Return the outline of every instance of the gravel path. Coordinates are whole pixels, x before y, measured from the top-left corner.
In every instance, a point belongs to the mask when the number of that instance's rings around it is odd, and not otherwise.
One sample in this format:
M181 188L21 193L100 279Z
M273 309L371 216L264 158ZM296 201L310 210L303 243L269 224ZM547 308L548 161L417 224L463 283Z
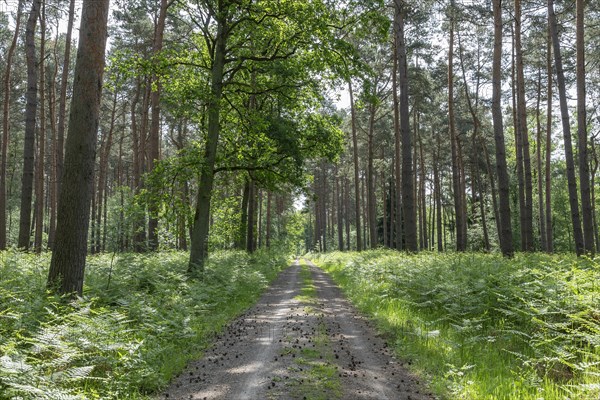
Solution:
M227 399L236 400L289 399L412 400L435 399L402 367L403 363L395 359L385 340L378 336L366 320L350 305L328 275L309 262L305 270L296 262L281 274L261 298L258 303L230 325L201 360L191 363L161 397L172 399Z

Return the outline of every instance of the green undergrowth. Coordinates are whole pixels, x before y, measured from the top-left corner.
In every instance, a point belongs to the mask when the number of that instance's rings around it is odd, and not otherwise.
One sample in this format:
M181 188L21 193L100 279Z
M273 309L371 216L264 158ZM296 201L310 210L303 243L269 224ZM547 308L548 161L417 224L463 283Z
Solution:
M580 259L570 255L520 254L510 261L498 255L466 253L404 255L394 251L379 250L360 253L333 253L312 256L334 279L361 310L374 318L382 329L394 339L397 352L405 359L409 360L416 371L430 378L432 389L449 399L598 400L600 396L600 260Z
M189 360L198 358L225 324L256 301L260 293L289 261L281 254L259 252L251 257L241 252L216 252L209 259L203 280L190 280L186 275L187 253L163 252L148 255L122 254L114 256L109 254L89 257L83 298L70 302L47 293L45 285L50 254L38 256L10 251L0 253L0 399L146 399L166 386L171 378L182 370Z

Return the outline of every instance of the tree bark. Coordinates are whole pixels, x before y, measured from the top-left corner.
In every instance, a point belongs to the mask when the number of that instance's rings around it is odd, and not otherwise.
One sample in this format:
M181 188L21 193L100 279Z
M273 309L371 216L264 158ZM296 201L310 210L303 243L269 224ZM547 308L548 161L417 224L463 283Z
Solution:
M254 244L255 240L256 210L256 199L257 195L256 190L256 184L253 178L250 178L249 184L248 201L247 225L246 242L246 251L250 253L254 252L255 249Z
M414 176L412 154L412 141L409 120L408 78L406 48L404 33L405 21L405 13L403 0L394 0L395 10L394 26L395 40L397 44L397 57L399 81L400 97L399 102L400 132L402 148L402 214L404 221L404 237L406 244L406 250L410 252L418 252L416 212L414 194Z
M38 153L36 170L35 189L35 208L34 212L35 222L34 249L37 254L41 254L42 246L44 222L44 190L45 158L46 134L46 111L45 104L46 100L45 79L45 55L46 33L46 25L45 21L46 15L45 8L46 6L45 1L42 1L40 14L39 18L40 22L40 54L39 67L40 77L39 86L40 118L38 138Z
M456 131L456 127L454 107L454 74L453 69L454 47L454 17L452 14L450 24L448 62L448 107L449 131L451 144L452 164L452 175L456 228L456 251L466 251L465 221L463 213L464 204L463 203L463 192L461 180L461 169L460 167L461 161L459 157L459 144ZM452 2L450 13L454 14L454 2Z
M374 166L374 150L375 120L376 108L375 104L371 104L370 108L368 136L367 177L367 197L370 247L373 249L377 248L378 244L377 231L377 213L375 187L374 180L375 175Z
M0 159L0 251L7 249L7 232L6 207L6 200L7 192L6 185L7 169L8 143L10 139L10 104L11 82L12 63L19 35L22 11L23 7L23 1L19 0L16 17L14 34L6 57L6 66L3 84L4 91L3 102L3 120Z
M272 193L269 189L267 192L266 216L266 220L265 225L266 223L265 242L266 247L268 250L271 246L272 228L271 230L272 220L271 206L272 202Z
M573 236L575 244L575 250L578 256L582 254L584 250L584 243L582 234L578 200L573 151L569 112L568 107L566 91L566 86L558 35L557 20L554 11L554 0L548 0L548 13L550 17L550 25L554 54L555 67L558 86L565 152L565 158L567 170L567 176L570 208L571 210L571 218L573 229Z
M96 243L91 245L94 247L94 252L98 252L101 251L101 226L103 211L103 203L105 200L108 181L108 161L111 151L116 119L117 103L117 92L116 88L113 94L112 111L111 109L110 126L107 135L100 150L100 154L98 180L97 200L96 229Z
M161 83L156 73L151 76L152 89L151 98L151 125L149 135L149 171L153 170L157 162L160 158L160 97ZM158 57L162 51L166 17L167 11L169 4L167 0L160 0L159 14L156 22L152 53L154 57ZM149 248L152 252L158 249L158 203L152 199L149 204L148 237Z
M59 293L73 293L82 294L87 247L90 205L92 190L95 150L96 145L103 74L104 70L109 0L84 0L81 19L79 42L74 78L73 99L69 121L69 132L66 143L64 176L59 195L56 240L56 245L53 251L48 279L49 286L57 288Z
M402 142L400 120L400 102L398 94L399 52L400 41L399 40L401 25L401 0L394 0L394 17L393 62L392 85L394 124L395 152L394 162L395 188L395 201L392 202L392 208L394 216L392 225L394 226L393 233L395 240L395 248L402 251L403 245L402 202L402 160L401 156ZM393 241L391 245L393 248Z
M578 142L579 177L580 187L580 193L582 209L583 231L583 251L588 254L593 256L595 252L594 233L592 210L592 206L590 196L590 183L588 157L587 113L586 110L586 85L585 58L584 27L584 16L585 2L582 0L576 0L576 37L577 71L577 90Z
M65 48L63 65L61 75L59 109L58 117L57 136L57 191L59 194L62 181L64 158L64 139L67 101L66 97L67 93L70 61L72 35L75 13L75 0L70 0L67 28L65 40Z
M193 224L191 241L190 258L188 268L188 272L193 275L201 275L204 270L205 261L208 255L208 242L210 209L211 199L214 182L214 172L217 149L220 133L220 114L221 108L220 103L222 97L226 47L228 31L226 10L217 10L216 21L216 35L214 47L214 57L212 61L210 84L210 95L208 103L208 127L204 151L204 163L202 167L197 197L196 209Z
M351 127L352 135L353 153L354 175L355 210L355 217L357 252L362 250L361 216L360 190L359 171L358 149L356 117L354 102L353 90L351 81L348 81L348 86L350 99L351 117Z
M550 24L550 13L548 17L546 64L547 78L547 95L546 126L545 182L546 224L546 234L547 253L553 253L552 215L551 192L551 159L552 129L552 112L553 84L552 45L552 38Z
M522 251L533 251L533 194L529 135L527 129L527 116L525 94L525 85L521 36L521 0L515 0L515 43L517 96L517 130L521 148L524 177L524 206L521 212L521 224L522 246Z
M34 0L29 15L26 27L26 36L25 41L27 65L27 84L25 118L25 129L23 159L24 160L22 178L21 197L20 220L18 242L18 247L24 249L28 249L30 245L31 215L33 184L35 141L36 119L37 110L38 72L37 60L35 47L35 32L41 4L41 0Z
M437 150L434 154L433 166L434 182L434 195L436 204L437 214L436 222L437 226L437 252L443 252L444 246L443 242L442 219L443 218L442 213L441 188L439 172L439 163L440 141L439 135L436 135L437 141Z
M493 0L494 20L494 41L493 60L492 83L493 88L492 101L492 108L494 135L496 146L496 158L499 192L499 211L501 231L499 233L500 244L503 255L507 257L512 257L514 252L513 250L511 218L510 214L509 179L507 168L501 104L501 86L502 32L502 15L501 0Z
M547 251L545 219L544 210L543 178L542 163L542 132L540 107L541 105L542 77L541 68L538 72L538 83L536 105L536 167L538 176L537 177L538 202L539 224L540 239L541 251Z

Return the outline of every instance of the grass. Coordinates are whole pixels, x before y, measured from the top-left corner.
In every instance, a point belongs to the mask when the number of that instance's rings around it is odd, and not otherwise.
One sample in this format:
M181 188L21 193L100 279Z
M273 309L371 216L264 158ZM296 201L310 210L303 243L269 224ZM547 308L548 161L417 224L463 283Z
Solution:
M325 400L340 399L342 392L338 372L334 360L334 356L329 339L326 325L321 315L315 315L314 306L317 300L317 291L312 279L312 274L309 267L304 260L300 260L300 277L302 281L301 294L295 298L306 304L305 311L308 315L313 313L312 317L317 319L317 329L311 340L315 347L304 347L298 353L298 357L294 357L294 365L292 369L301 377L292 383L293 392L300 398L304 398L308 400Z
M372 316L393 339L397 351L416 371L429 377L434 391L449 399L597 400L600 396L600 267L597 261L566 256L552 256L540 254L518 255L510 261L496 255L465 253L403 255L393 251L378 250L359 253L332 253L313 257L327 271L361 310Z
M191 280L186 277L187 254L170 252L147 255L122 254L115 257L104 255L89 257L86 275L85 297L70 303L46 292L45 283L50 254L38 256L8 251L0 253L0 399L147 399L163 389L172 377L179 373L190 360L198 358L225 324L255 302L261 292L288 262L286 257L276 254L258 253L251 257L241 252L219 252L212 255L207 266L205 277L202 281Z

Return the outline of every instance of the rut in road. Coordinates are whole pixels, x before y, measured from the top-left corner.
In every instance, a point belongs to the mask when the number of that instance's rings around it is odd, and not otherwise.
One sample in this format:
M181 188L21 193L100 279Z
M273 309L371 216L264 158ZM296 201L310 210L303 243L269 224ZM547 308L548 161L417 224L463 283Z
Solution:
M421 386L418 380L403 368L403 363L395 359L385 340L378 336L365 319L347 301L328 275L308 261L303 267L298 261L283 271L254 307L230 324L201 360L191 363L164 394L162 398L177 399L229 399L233 400L290 399L346 399L350 400L377 399L419 400L435 398Z

